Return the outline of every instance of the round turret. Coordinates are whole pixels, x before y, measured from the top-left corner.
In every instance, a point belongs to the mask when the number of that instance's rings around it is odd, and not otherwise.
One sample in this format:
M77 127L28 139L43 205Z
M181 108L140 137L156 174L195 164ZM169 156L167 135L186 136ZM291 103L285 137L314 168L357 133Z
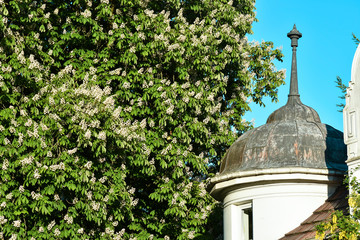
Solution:
M343 181L344 173L347 169L346 160L346 147L343 141L343 133L328 125L321 123L318 113L312 108L302 103L298 91L296 52L298 40L303 35L294 27L288 36L291 40L291 44L293 51L290 89L286 105L275 111L268 118L266 124L244 133L228 150L222 160L219 173L210 180L208 187L210 194L216 199L223 202L224 212L224 239L278 239L285 233L296 227L327 199Z

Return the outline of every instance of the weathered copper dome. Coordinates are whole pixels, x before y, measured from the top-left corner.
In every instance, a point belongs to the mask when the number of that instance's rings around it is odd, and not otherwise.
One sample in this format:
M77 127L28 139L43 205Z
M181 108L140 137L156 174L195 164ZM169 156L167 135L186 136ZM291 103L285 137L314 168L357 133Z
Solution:
M243 171L259 169L294 167L332 169L334 170L347 171L347 165L345 164L346 156L346 147L343 142L343 133L332 127L318 122L310 122L303 119L295 119L293 120L281 120L271 122L249 131L244 134L230 147L222 161L220 170L220 174L237 171Z
M228 150L222 161L220 169L220 174L259 169L298 167L306 168L329 169L343 171L347 171L346 158L346 146L343 141L343 133L330 126L321 123L318 113L312 108L303 104L298 93L296 54L297 41L302 35L298 32L295 27L287 36L292 40L293 53L290 91L287 104L274 112L268 117L266 124L251 130L242 135Z

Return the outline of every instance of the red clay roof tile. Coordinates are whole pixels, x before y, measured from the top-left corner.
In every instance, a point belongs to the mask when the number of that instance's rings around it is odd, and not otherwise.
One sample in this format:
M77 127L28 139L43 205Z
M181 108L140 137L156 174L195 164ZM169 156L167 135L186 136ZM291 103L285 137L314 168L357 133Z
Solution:
M314 211L312 215L310 216L303 222L297 227L288 233L283 237L279 240L305 240L314 239L316 234L316 226L322 222L326 221L326 220L330 219L332 213L336 210L341 210L347 213L348 207L348 203L347 199L348 191L345 186L341 186L336 189L334 194L328 198L324 204Z

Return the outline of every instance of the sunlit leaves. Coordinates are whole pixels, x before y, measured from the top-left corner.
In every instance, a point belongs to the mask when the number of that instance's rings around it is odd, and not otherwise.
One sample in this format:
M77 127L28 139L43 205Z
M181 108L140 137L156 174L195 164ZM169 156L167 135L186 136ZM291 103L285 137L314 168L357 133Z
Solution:
M260 44L248 43L245 35L251 32L251 24L254 20L253 1L180 1L176 0L158 1L123 0L29 1L14 0L0 6L0 34L5 37L0 39L0 163L1 170L0 201L0 222L4 238L41 239L171 239L216 238L221 232L221 227L209 220L216 202L205 191L206 179L217 171L219 160L235 139L252 126L243 117L251 101L262 103L262 96L270 96L274 101L277 95L276 88L283 83L283 73L275 70L273 60L283 56L269 41Z

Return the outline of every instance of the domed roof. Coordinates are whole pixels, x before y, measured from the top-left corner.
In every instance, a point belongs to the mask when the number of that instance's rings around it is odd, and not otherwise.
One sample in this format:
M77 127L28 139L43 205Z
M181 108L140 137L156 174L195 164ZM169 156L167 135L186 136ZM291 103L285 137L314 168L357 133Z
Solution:
M266 124L251 130L243 134L228 150L222 161L219 174L260 169L296 167L308 168L329 169L343 171L347 171L346 158L346 146L343 141L343 136L342 132L328 125L321 123L318 113L312 108L303 104L298 93L296 54L297 41L301 36L294 25L294 29L288 34L292 41L293 53L290 91L287 104L274 112L268 117Z
M286 105L274 111L268 118L266 124L278 121L285 121L290 120L288 121L297 120L304 120L310 122L312 122L321 123L320 118L317 112L312 108L302 103L299 97L294 97L290 95L289 96L288 101Z
M311 108L302 104L295 103L294 105L288 104L275 112L268 118L267 124L261 126L245 133L229 148L221 163L220 174L237 171L243 171L259 169L295 167L331 169L343 171L347 171L346 158L346 147L343 141L343 136L342 132L328 125L321 123L317 113ZM290 114L284 114L285 109L289 109Z

